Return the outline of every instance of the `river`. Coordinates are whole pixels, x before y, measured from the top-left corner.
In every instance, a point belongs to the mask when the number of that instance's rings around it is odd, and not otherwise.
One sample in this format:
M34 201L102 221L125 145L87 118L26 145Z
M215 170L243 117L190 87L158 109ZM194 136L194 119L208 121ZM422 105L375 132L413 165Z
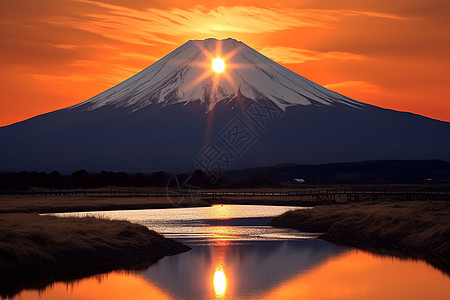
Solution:
M234 205L216 205L211 207L159 209L56 214L60 216L79 216L92 215L125 220L141 224L190 246L193 250L177 255L164 258L142 271L118 271L89 277L69 283L57 282L40 291L23 291L17 295L17 299L209 299L450 299L450 277L422 261L404 260L387 256L377 256L365 251L338 246L315 238L318 234L306 234L294 230L274 228L265 225L270 218L297 207Z

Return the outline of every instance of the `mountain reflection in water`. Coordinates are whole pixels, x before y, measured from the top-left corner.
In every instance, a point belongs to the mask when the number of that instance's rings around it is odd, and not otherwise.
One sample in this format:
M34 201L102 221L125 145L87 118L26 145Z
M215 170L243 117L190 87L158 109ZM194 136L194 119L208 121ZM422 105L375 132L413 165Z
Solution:
M175 299L210 299L218 295L222 295L228 298L237 298L261 295L293 277L307 272L332 257L343 253L344 249L320 240L306 239L299 241L265 241L226 245L196 246L190 251L184 254L165 258L147 270L143 275L147 279L170 293Z
M376 256L364 251L356 250L344 251L296 273L283 275L280 270L283 266L276 265L273 270L264 269L268 264L261 262L261 270L259 266L259 260L251 263L247 261L260 259L267 256L265 254L253 256L237 249L232 251L241 255L234 258L235 265L226 263L231 259L230 249L241 246L233 245L226 250L223 246L214 246L216 249L203 249L201 254L192 255L204 264L191 271L183 271L183 266L176 266L180 273L169 271L162 266L171 267L175 263L171 257L167 257L141 274L122 272L112 272L108 274L94 276L71 283L56 283L41 291L23 291L16 298L22 300L63 299L68 300L75 299L79 300L154 299L162 300L177 299L256 299L260 300L285 299L331 299L354 300L397 299L420 300L426 299L447 300L450 293L450 278L422 261L402 260L396 258ZM214 254L223 254L224 263L217 267L213 266L223 260L210 256ZM180 288L176 285L185 280L197 284L189 288L185 282ZM246 266L253 265L257 270L249 271L239 265L240 261ZM278 249L272 260L285 251ZM183 273L196 278L189 280L183 277ZM156 278L162 269L164 280ZM187 259L179 262L191 266ZM214 275L222 270L224 275ZM267 287L263 287L263 282L267 282ZM273 277L281 279L278 283ZM249 291L244 287L249 284ZM172 278L166 276L171 272ZM203 272L205 266L207 273Z

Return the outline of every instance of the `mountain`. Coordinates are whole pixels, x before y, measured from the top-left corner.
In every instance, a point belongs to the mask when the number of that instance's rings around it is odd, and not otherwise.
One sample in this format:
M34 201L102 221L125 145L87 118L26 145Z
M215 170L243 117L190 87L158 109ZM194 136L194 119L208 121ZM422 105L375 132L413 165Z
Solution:
M401 160L438 159L450 161L450 123L436 120L413 114L384 109L353 100L320 86L274 62L243 43L232 39L220 40L208 39L200 41L189 41L139 73L108 90L80 104L0 128L0 171L12 171L29 170L70 172L82 168L92 171L111 170L132 172L177 171L203 169L217 175L230 169L271 165L287 162L305 164L394 159ZM225 62L225 71L219 74L212 71L211 62L215 57L222 57Z
M135 111L153 105L165 106L180 103L185 104L198 101L206 113L212 110L216 104L222 101L229 101L239 97L255 100L269 100L283 110L290 106L297 105L331 105L335 103L341 103L355 108L364 104L338 94L308 80L276 63L243 43L232 39L220 40L208 39L201 41L190 41L176 49L163 58L144 70L114 87L96 96L68 109L79 108L86 110L91 110L107 106L127 108L128 110ZM211 60L222 55L226 61L227 71L222 75L214 75L211 66Z

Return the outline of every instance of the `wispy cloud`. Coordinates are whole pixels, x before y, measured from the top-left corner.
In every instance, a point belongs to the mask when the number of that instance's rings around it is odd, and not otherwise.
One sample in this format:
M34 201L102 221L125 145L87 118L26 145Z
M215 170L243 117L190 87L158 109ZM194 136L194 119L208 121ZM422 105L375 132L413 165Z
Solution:
M67 18L61 17L46 21L61 26L67 26L95 33L111 39L137 44L152 45L159 43L174 44L167 36L174 36L200 34L214 35L220 33L262 33L273 32L295 28L312 26L317 27L329 26L333 23L341 21L345 18L356 16L362 16L400 20L405 19L397 15L366 11L338 10L275 8L270 9L250 6L217 7L213 9L206 9L200 6L189 9L176 8L169 10L150 8L141 10L89 0L73 0L78 2L87 3L103 10L99 13L86 13L77 17Z
M350 88L361 91L366 92L374 93L375 92L379 92L381 91L381 87L377 85L364 81L346 81L338 83L330 84L323 85L328 89L335 90L337 90L345 88Z
M363 60L367 58L362 55L346 52L340 52L336 51L328 52L320 52L309 50L286 47L276 46L274 47L266 47L260 50L261 53L270 58L278 62L283 63L303 63L307 61L311 61L328 59L351 60Z
M98 61L90 60L75 60L69 65L72 69L70 73L65 72L61 74L57 73L50 74L45 72L45 74L34 72L27 74L36 79L46 83L57 82L55 83L70 85L74 82L80 82L99 81L106 87L110 87L124 80L142 70L131 67L127 65L116 63L115 65L108 62L100 63Z
M113 46L107 45L83 45L65 44L50 44L51 46L62 49L71 50L87 48L100 49L106 49L119 50L119 48Z
M407 20L408 18L393 14L384 13L367 11L362 11L342 10L335 10L338 12L343 16L362 16L373 17L389 19L396 20ZM329 11L329 12L334 10L326 10Z
M111 59L119 59L126 58L142 60L148 62L148 63L156 61L160 59L160 57L148 55L140 53L132 52L123 52L118 54L118 57Z

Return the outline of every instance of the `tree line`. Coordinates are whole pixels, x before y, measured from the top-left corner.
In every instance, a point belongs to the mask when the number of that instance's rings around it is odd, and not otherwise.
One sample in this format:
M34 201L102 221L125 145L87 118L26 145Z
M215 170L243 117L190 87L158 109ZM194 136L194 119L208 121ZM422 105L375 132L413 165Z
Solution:
M76 171L69 175L63 175L56 171L48 172L25 171L14 173L0 173L0 190L26 190L32 187L56 189L98 188L110 186L125 187L165 187L196 188L231 188L250 187L273 186L278 184L263 174L254 174L243 177L237 177L229 175L224 175L217 178L211 178L211 176L201 170L197 170L192 173L170 174L163 171L154 172L149 174L139 173L130 174L123 172L104 171L97 173L90 173L83 169Z

